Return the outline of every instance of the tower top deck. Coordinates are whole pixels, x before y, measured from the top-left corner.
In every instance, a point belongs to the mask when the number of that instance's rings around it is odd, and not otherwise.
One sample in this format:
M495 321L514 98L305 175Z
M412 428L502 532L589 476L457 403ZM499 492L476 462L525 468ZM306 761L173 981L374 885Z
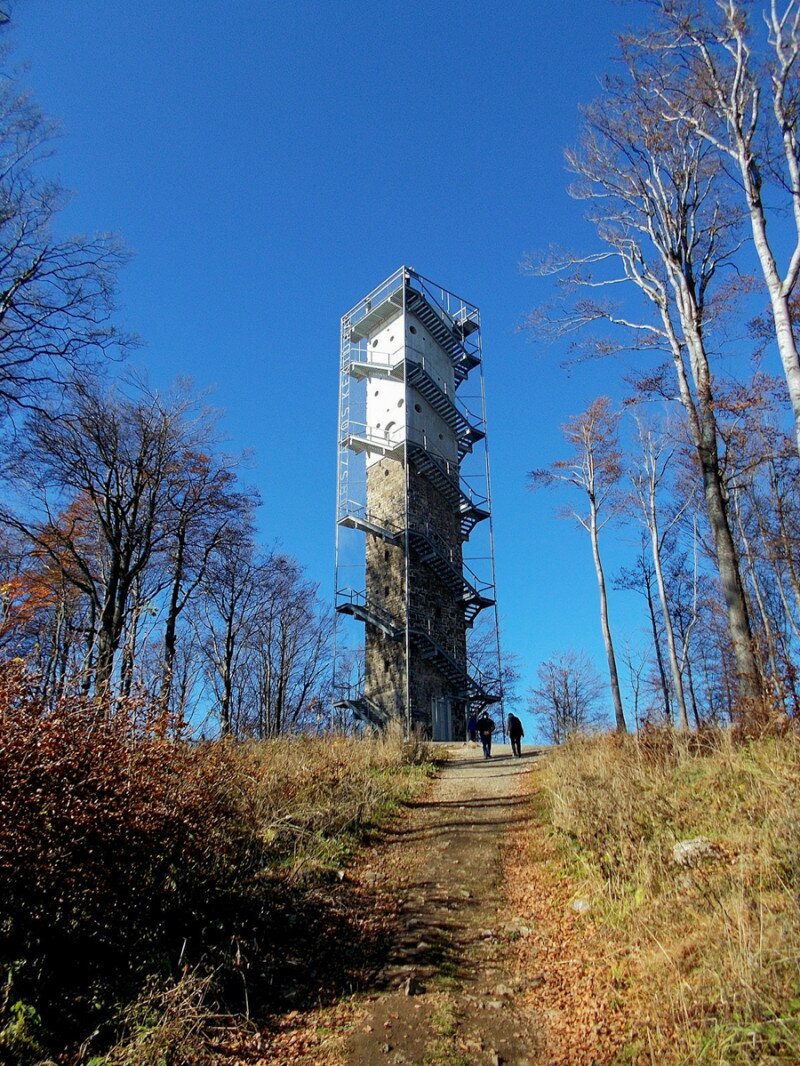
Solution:
M480 327L479 309L476 305L424 277L409 267L402 266L362 299L342 317L342 323L350 328L355 335L353 339L364 337L374 332L403 308L404 296L410 294L423 297L444 320L449 328L455 327L457 335L464 337Z

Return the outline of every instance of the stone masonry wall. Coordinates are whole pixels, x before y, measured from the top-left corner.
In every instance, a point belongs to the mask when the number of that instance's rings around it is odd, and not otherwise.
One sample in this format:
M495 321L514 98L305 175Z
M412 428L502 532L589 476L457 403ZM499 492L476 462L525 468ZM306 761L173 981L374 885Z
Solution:
M376 627L367 624L365 636L365 694L389 715L405 721L406 667L405 661L406 649L405 640L392 640ZM368 602L389 612L398 626L403 626L406 610L404 554L402 544L394 545L373 534L366 534L366 592ZM371 521L393 528L401 526L405 507L405 471L402 463L394 459L385 458L369 467L367 474L367 510Z
M412 554L409 566L410 586L409 625L427 633L459 663L466 665L466 636L463 606L449 585L442 581L432 569ZM366 695L391 715L405 719L405 639L391 640L375 627L366 626ZM404 548L369 533L366 539L366 590L369 603L390 613L398 626L403 625L406 609ZM457 570L462 570L462 551L458 513L425 478L411 468L409 476L409 526L436 538ZM464 707L450 681L429 661L412 648L410 671L411 720L430 731L433 700L447 699L450 703L454 738L464 735ZM404 464L394 459L384 459L370 467L367 474L367 508L371 520L395 529L404 525L406 484Z

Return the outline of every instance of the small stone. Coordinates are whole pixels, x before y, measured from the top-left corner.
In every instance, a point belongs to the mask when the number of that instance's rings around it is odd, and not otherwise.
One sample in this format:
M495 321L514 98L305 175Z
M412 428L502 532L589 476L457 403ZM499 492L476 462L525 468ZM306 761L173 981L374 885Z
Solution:
M590 908L590 904L587 900L573 900L570 905L573 910L578 913L586 913Z
M390 1044L388 1043L384 1043L381 1048L381 1049L383 1053L388 1054L392 1049Z
M493 1010L498 1010L502 1009L503 1005L502 1001L498 1000L490 1000L486 1002L486 1008Z
M501 1055L497 1052L492 1052L490 1059L492 1066L502 1066L504 1061Z
M494 990L494 995L500 997L507 997L512 995L512 989L508 985L504 984L498 984Z
M493 939L495 935L494 930L484 930L481 935L483 939Z
M701 837L682 841L674 845L672 852L673 862L682 867L693 867L705 861L719 858L721 850L718 845L707 838Z
M430 950L430 944L424 941L420 941L416 946L416 950L420 952L424 952Z
M411 996L418 995L421 990L421 986L416 978L413 974L408 976L403 986L403 990L407 996Z

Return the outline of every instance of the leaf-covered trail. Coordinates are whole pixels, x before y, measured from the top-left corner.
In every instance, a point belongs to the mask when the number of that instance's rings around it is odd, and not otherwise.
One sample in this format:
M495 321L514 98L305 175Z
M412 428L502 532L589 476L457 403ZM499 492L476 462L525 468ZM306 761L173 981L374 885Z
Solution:
M505 1063L519 1066L536 1061L536 1020L520 1006L526 982L510 971L511 944L532 932L521 919L508 914L503 885L503 850L512 835L521 832L531 816L522 787L524 775L532 770L539 755L529 752L520 759L512 759L507 748L501 748L486 762L478 749L458 747L427 797L413 805L408 817L389 831L361 874L379 890L400 895L396 921L388 939L386 961L365 1004L365 1010L344 1048L344 1062L366 1066L399 1066L406 1063L477 1064Z

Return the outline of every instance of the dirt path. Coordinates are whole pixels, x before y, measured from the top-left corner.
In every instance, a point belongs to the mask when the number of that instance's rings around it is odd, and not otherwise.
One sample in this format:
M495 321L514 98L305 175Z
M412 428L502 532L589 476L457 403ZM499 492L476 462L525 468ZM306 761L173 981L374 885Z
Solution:
M500 747L489 762L477 750L458 747L425 800L414 804L407 818L387 834L361 875L378 890L401 895L398 917L388 943L386 962L366 1000L366 1013L345 1047L344 1060L354 1066L399 1066L403 1064L522 1066L536 1061L536 1020L519 1005L525 986L508 970L509 944L532 933L521 919L508 912L502 884L502 850L511 835L525 826L530 816L521 788L525 775L534 769L539 754L529 751L520 759L511 759L508 748Z

